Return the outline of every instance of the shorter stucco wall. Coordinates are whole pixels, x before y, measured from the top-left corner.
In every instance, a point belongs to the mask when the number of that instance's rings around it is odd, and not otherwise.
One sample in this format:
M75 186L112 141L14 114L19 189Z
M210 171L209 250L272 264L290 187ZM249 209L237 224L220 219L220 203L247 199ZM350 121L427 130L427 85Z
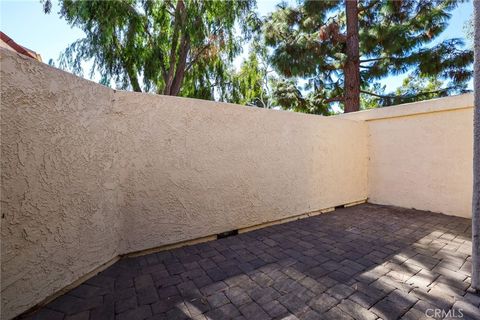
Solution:
M120 189L125 201L121 208L124 228L122 252L136 251L155 246L242 228L356 201L366 198L366 127L364 123L288 112L281 112L199 100L121 92L117 92L111 121L122 134L121 159L129 159L120 171L122 183Z
M118 255L203 237L366 199L367 195L367 126L361 122L189 99L114 91L6 50L1 50L1 198L2 208L1 243L1 319L8 319L25 311Z
M473 174L473 94L465 94L457 96L353 113L338 116L338 118L366 121L368 126L369 148L368 185L369 202L426 210L464 217L471 217L472 186Z

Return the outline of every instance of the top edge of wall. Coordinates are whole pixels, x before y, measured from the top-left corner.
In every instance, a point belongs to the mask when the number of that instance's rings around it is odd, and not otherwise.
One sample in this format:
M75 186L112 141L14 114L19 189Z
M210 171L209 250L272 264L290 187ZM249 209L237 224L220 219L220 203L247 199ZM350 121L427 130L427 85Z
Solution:
M16 59L21 59L29 62L33 64L37 64L41 66L54 72L62 73L67 75L78 80L87 82L93 85L97 85L103 89L107 89L113 92L115 91L114 89L96 82L92 80L81 77L70 72L50 65L44 62L39 61L32 58L6 48L0 47L0 59L2 60L6 57L10 57ZM4 63L3 61L0 63Z
M221 110L228 109L235 109L246 112L263 113L268 113L280 116L309 118L324 121L335 121L358 122L353 119L344 119L332 116L326 116L314 114L310 114L279 109L271 109L247 106L233 103L192 98L176 96L171 96L159 94L143 92L134 92L122 90L114 90L114 94L115 100L132 99L130 106L135 109L135 103L139 101L145 102L145 100L140 100L136 97L143 97L153 100L148 100L154 103L167 103L176 101L180 102L179 105L187 105L199 107L217 108Z
M335 118L365 121L379 120L383 119L410 116L420 114L451 111L470 108L473 108L474 102L474 93L467 93L459 95L446 97L392 106L349 113L336 115Z

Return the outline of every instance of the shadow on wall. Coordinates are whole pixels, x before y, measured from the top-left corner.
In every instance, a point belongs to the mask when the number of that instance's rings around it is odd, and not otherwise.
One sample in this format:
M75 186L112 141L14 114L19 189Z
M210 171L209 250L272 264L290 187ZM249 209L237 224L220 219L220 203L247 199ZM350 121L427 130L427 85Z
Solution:
M100 315L108 318L129 319L134 316L148 317L153 315L170 319L194 318L202 314L213 320L227 319L242 315L250 319L281 319L293 314L300 319L338 318L355 319L410 319L456 317L462 314L464 319L479 319L480 297L469 292L470 280L470 220L421 211L365 204L306 219L266 228L215 241L134 258L123 259L67 294L52 302L35 315L42 320L42 315L87 314L93 320Z

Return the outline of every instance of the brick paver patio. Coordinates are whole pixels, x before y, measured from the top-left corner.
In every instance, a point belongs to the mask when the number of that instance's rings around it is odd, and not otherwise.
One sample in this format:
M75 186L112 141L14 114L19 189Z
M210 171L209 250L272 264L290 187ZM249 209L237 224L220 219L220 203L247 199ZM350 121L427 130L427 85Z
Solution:
M289 223L274 226L210 242L133 258L123 259L26 318L41 319L113 319L123 320L146 319L340 319L427 319L429 315L447 319L480 319L480 296L469 292L471 261L470 220L433 213L378 205L364 204Z

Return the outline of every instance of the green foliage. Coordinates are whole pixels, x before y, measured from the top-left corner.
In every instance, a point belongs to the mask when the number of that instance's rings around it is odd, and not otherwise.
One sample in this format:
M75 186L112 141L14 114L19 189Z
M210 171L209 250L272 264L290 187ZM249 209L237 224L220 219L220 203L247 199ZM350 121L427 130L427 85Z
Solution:
M458 1L446 0L434 0L430 1L410 0L395 1L367 0L360 3L358 13L359 22L360 72L362 95L372 95L368 88L378 88L377 81L388 76L403 74L414 69L412 76L418 78L435 77L444 81L451 92L461 91L472 75L471 65L473 61L473 51L463 49L463 42L459 39L449 39L434 45L431 44L447 26L451 11L457 6ZM267 18L264 30L266 43L273 49L272 63L278 73L288 79L281 81L278 90L280 104L285 107L308 112L328 114L333 104L343 100L344 92L344 69L346 62L346 21L344 1L318 1L304 0L297 6L293 7L282 4ZM389 102L400 103L415 100L416 96L412 92L406 99L403 95ZM306 79L306 86L299 83L298 78ZM374 100L362 99L373 105Z
M448 96L452 92L462 91L465 90L458 87L446 87L446 83L433 76L419 77L410 76L404 79L402 86L398 88L394 93L394 97L385 99L383 101L383 105L391 105L431 99Z
M365 110L372 109L384 106L383 100L378 96L375 96L367 94L361 94L360 97L360 104L361 104L360 108L361 110ZM379 83L376 83L368 87L362 89L364 89L370 92L375 92L379 95L384 95L385 93L385 86L383 86Z
M389 106L399 104L425 100L443 97L456 93L462 93L466 92L465 86L462 87L456 86L451 87L447 86L446 82L440 80L434 76L418 77L411 74L406 78L404 79L402 85L393 92L386 94L384 87L377 83L372 88L368 88L368 91L373 91L377 93L373 95L362 94L361 98L362 102L362 109L370 109L378 107Z
M232 100L240 104L251 105L261 107L268 107L268 101L265 101L265 96L264 87L264 83L266 75L266 70L262 68L256 54L253 51L246 60L242 64L239 72L234 75L232 89Z
M272 71L269 64L269 59L266 47L258 38L251 44L250 52L248 56L242 63L238 71L232 71L232 79L228 101L240 104L264 108L272 108L274 102L271 92L271 87L276 78L271 75Z
M320 90L310 92L305 95L299 90L297 84L294 80L279 79L273 83L274 91L274 97L276 104L286 110L291 110L297 112L326 115L332 114L332 112L323 102L325 101L324 96L324 91Z
M95 0L85 1L64 0L60 2L60 14L70 25L81 28L86 34L85 38L77 40L67 48L61 58L61 66L77 73L82 73L81 61L93 60L92 72L98 71L106 84L112 79L121 88L131 88L136 91L146 91L207 99L213 99L216 92L222 97L228 87L230 65L241 49L242 41L250 35L250 21L254 18L251 13L255 4L254 0L236 1L165 0L127 0L111 1ZM244 21L241 25L243 38L239 37L235 30L237 21ZM44 5L45 10L49 11L51 7L50 0L45 0Z

